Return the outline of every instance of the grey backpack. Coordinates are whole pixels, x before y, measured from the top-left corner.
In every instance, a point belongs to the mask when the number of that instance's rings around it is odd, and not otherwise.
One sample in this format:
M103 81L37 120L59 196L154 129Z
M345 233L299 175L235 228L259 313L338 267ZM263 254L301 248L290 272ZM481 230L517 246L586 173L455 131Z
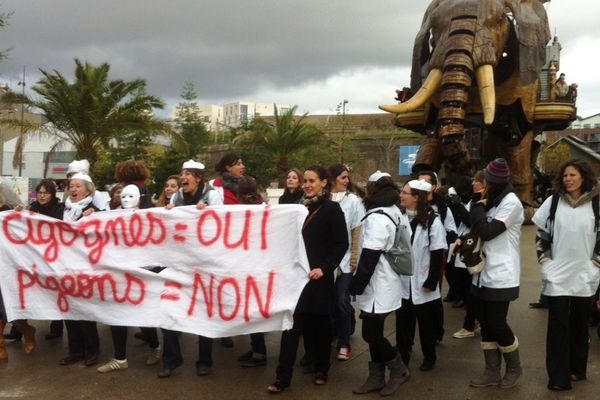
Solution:
M413 266L411 250L411 246L408 237L405 232L406 227L398 221L397 222L388 214L381 210L375 210L365 215L361 221L365 219L372 214L382 214L389 218L394 224L396 228L394 242L391 248L383 253L384 256L394 271L397 275L412 276L413 274Z

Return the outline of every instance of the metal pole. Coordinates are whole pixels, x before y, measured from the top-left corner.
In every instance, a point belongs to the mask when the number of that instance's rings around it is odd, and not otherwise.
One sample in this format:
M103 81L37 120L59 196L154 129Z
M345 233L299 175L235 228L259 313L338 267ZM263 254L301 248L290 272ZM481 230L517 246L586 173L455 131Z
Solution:
M349 102L345 98L342 102L342 136L340 161L343 165L344 161L344 152L345 132L345 112L346 104Z
M25 105L23 102L21 105L21 116L20 133L21 141L25 142L24 141L24 109ZM18 176L21 177L22 173L23 155L23 148L19 149L15 149L20 151L19 160ZM22 81L18 83L22 86L22 94L24 98L25 92L25 66L23 66L23 72ZM22 146L24 147L24 143Z

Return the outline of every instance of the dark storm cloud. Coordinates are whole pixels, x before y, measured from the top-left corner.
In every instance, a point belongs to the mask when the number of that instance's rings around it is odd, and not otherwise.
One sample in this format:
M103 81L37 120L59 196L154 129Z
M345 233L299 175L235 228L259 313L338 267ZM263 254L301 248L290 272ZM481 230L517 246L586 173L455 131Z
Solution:
M353 111L374 110L378 101L390 101L394 89L408 84L413 42L429 0L303 0L161 0L0 0L0 12L15 11L7 26L0 33L0 49L13 46L10 57L0 63L0 81L15 84L21 77L23 65L27 66L28 89L39 79L38 69L57 70L71 79L75 57L96 64L107 61L112 67L111 77L129 79L141 77L147 80L150 92L164 99L171 105L176 104L184 81L189 80L195 84L201 101L216 104L241 100L295 103L310 111L331 109L341 99L351 95ZM555 0L546 4L552 31L556 28L564 47L563 53L569 77L580 84L580 105L584 108L600 107L599 80L596 74L575 63L589 51L582 48L581 43L597 44L600 33L596 19L600 11L598 0ZM382 83L383 75L387 86L372 89ZM351 77L341 83L339 76ZM284 92L288 97L273 96Z
M412 37L425 5L417 1L407 7L406 2L394 1L276 1L272 0L240 1L41 1L5 0L1 6L3 11L15 11L9 25L2 33L2 42L14 46L10 59L0 65L1 78L18 79L23 64L28 66L28 75L36 75L36 69L58 70L70 77L75 57L95 63L110 62L114 75L127 78L140 77L147 79L152 92L164 97L177 97L184 80L192 80L205 98L243 97L265 84L277 86L296 86L308 81L320 80L342 70L370 66L392 66L409 63Z

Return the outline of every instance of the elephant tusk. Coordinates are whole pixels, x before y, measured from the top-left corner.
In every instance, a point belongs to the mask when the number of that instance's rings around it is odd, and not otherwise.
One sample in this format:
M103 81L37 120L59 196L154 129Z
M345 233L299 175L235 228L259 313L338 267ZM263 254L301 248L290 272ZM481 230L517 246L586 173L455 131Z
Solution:
M392 105L380 105L379 108L384 111L392 113L404 113L413 111L424 105L439 88L442 80L442 71L439 69L432 69L421 87L414 96L404 103Z
M495 116L495 92L493 66L489 65L484 65L479 67L475 70L475 74L479 91L483 114L483 118L484 124L489 125L493 123Z

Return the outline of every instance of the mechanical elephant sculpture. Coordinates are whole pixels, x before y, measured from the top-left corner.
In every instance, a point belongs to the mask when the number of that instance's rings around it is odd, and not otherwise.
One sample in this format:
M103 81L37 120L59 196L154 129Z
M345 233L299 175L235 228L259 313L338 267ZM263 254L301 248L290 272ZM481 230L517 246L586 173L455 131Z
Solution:
M411 78L411 96L406 102L379 107L396 115L396 124L408 127L420 126L420 131L428 134L422 143L414 168L419 169L424 164L438 171L443 165L446 173L473 174L473 168L464 137L465 126L478 127L484 130L482 147L487 146L487 159L503 156L510 162L513 173L513 182L522 200L531 205L533 180L531 148L533 138L543 127L536 118L536 105L540 88L539 75L546 60L546 45L551 38L546 11L543 4L546 0L434 0L428 7L414 45Z

